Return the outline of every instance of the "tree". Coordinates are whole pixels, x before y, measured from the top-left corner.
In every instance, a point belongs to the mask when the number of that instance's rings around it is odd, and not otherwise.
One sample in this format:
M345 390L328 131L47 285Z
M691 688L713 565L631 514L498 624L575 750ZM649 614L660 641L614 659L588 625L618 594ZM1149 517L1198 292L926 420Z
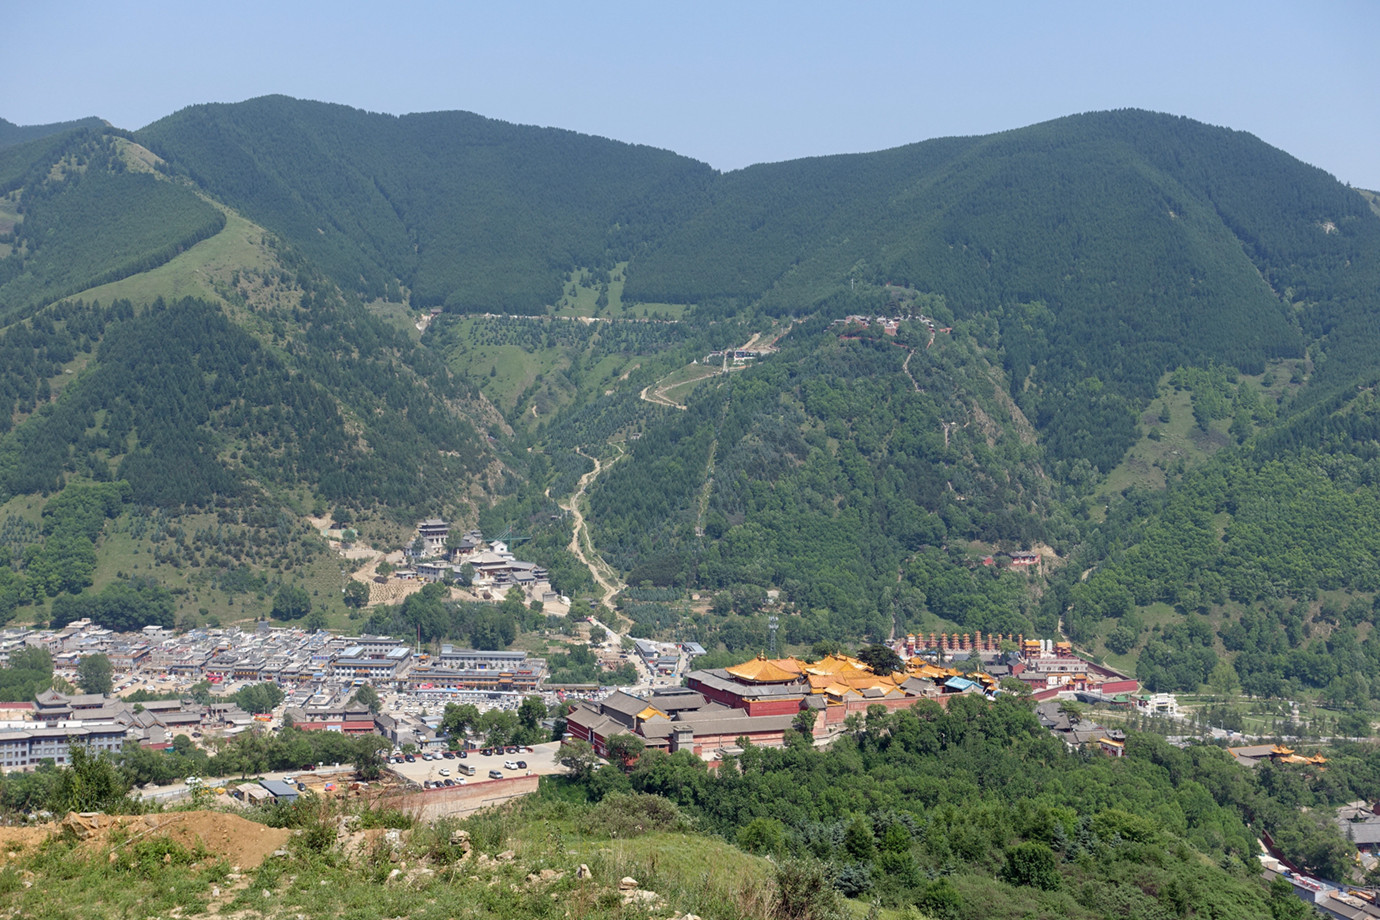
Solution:
M1084 713L1082 705L1075 701L1066 699L1061 701L1058 707L1058 711L1066 716L1071 724L1076 724L1080 722Z
M792 729L808 740L813 740L813 734L817 721L817 711L809 709L805 709L796 714L792 722Z
M117 810L128 792L129 786L111 760L103 754L93 754L83 745L73 745L69 750L69 766L60 772L52 803L54 810L80 812Z
M378 735L368 734L356 739L354 766L361 780L370 781L377 780L383 775L384 754L390 747L390 741Z
M590 743L582 739L571 739L562 743L557 752L557 760L569 768L572 776L579 780L587 779L598 765L600 760Z
M1369 737L1372 729L1371 721L1368 715L1363 712L1348 712L1340 716L1337 721L1337 733L1345 737Z
M478 717L476 727L484 736L489 746L513 744L520 729L520 725L517 716L513 712L501 710L489 710Z
M771 916L776 920L834 920L850 915L843 903L841 895L833 886L828 869L819 861L790 859L778 863L775 869L776 895L771 908Z
M211 692L211 683L205 679L192 685L188 691L191 697L197 704L205 706L211 704L214 698Z
M526 609L526 601L522 589L515 585L509 588L499 609L504 615L518 621L522 619Z
M230 696L230 699L247 712L262 714L271 712L277 706L282 703L285 697L284 691L271 681L257 684L243 687Z
M370 598L370 588L365 583L352 579L345 586L343 594L344 605L352 609L361 609L366 606Z
M449 703L445 706L440 726L441 730L451 739L453 745L466 737L469 729L478 723L480 714L475 706L471 704L461 704Z
M844 650L843 644L835 640L825 639L815 642L811 648L810 655L812 660L816 661L828 657L843 654Z
M529 744L539 743L545 736L540 724L547 714L546 706L539 696L524 697L518 708L518 718L521 728L522 741Z
M644 739L627 732L613 735L606 741L606 751L610 762L621 766L624 772L629 772L635 764L645 747Z
M1209 676L1208 683L1217 694L1225 698L1230 698L1240 693L1240 684L1237 673L1230 663L1224 659L1217 663Z
M365 683L355 693L351 699L351 703L365 706L372 713L377 714L382 704L381 698L373 686Z
M306 631L315 633L326 629L328 622L326 614L320 608L311 611L307 616L304 625Z
M758 855L779 854L785 850L785 827L777 818L758 817L739 829L735 839L739 848Z
M869 667L874 674L881 676L886 676L903 669L903 662L897 653L885 645L875 644L864 647L858 651L857 658Z
M105 654L99 653L83 657L77 667L77 682L83 692L93 694L109 694L113 688L113 667L109 659Z
M300 586L290 585L284 585L277 593L271 611L271 617L282 620L295 620L306 616L312 610L312 602L306 590Z
M1058 890L1061 886L1062 881L1053 852L1046 846L1032 841L1016 845L1006 852L1006 863L1001 872L1001 877L1010 884L1020 886L1029 886L1048 891Z

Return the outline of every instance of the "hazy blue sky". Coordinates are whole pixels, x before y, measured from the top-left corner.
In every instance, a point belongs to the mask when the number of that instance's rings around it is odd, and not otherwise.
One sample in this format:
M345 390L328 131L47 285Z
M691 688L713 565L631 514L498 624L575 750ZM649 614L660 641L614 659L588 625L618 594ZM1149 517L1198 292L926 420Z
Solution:
M758 162L886 148L938 136L989 133L1086 110L1137 107L1180 114L1250 132L1356 185L1380 189L1380 1L1366 0L1085 2L861 2L519 3L258 2L41 3L0 0L4 55L0 117L25 125L97 115L132 130L188 105L279 93L393 113L461 109L513 122L553 126L671 149L727 170Z

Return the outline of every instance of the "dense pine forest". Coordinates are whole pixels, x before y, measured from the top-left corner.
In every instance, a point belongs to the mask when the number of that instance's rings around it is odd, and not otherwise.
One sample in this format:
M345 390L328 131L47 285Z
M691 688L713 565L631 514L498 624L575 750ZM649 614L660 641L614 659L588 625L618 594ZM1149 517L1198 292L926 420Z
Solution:
M337 596L343 575L306 519L334 519L382 551L402 546L415 519L433 515L519 538L567 596L596 597L591 570L571 552L573 500L587 517L589 545L617 579L619 614L648 636L692 638L734 654L764 648L773 616L788 647L949 630L1064 636L1158 688L1191 690L1216 680L1256 695L1310 694L1352 708L1380 696L1372 624L1380 583L1370 531L1377 491L1373 416L1380 220L1360 193L1244 133L1141 110L1089 113L984 137L935 139L881 152L762 165L725 174L674 153L455 112L395 117L276 96L233 105L192 106L133 133L93 121L0 131L0 616L38 623L127 596L152 619L187 624L270 615L282 589L308 587L325 622L507 644L542 625L516 610L498 619L436 599L362 610ZM67 527L63 501L86 505L100 495L101 513ZM1012 554L1036 554L1040 565L1017 570Z

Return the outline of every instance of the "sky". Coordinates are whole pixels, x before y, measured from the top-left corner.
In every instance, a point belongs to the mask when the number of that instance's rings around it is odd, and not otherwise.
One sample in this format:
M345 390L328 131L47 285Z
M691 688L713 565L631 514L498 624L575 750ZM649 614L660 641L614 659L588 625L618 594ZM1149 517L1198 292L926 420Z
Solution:
M42 124L96 115L131 131L194 103L238 101L274 92L392 114L461 109L510 122L555 127L674 150L726 171L761 162L883 149L941 136L987 134L1084 111L1132 107L1179 114L1250 133L1354 185L1380 190L1380 3L1375 0L1082 2L750 2L399 2L244 0L231 4L174 2L53 4L0 0L5 66L0 81L0 117L18 124Z

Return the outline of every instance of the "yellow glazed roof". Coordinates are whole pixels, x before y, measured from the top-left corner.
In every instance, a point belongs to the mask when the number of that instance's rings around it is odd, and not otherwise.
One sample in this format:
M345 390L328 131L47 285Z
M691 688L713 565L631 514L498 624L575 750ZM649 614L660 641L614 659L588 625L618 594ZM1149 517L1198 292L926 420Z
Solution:
M798 662L793 659L769 660L760 655L758 657L738 665L726 668L726 672L739 680L754 683L776 683L792 681L800 677L801 673ZM795 667L791 670L792 663Z

